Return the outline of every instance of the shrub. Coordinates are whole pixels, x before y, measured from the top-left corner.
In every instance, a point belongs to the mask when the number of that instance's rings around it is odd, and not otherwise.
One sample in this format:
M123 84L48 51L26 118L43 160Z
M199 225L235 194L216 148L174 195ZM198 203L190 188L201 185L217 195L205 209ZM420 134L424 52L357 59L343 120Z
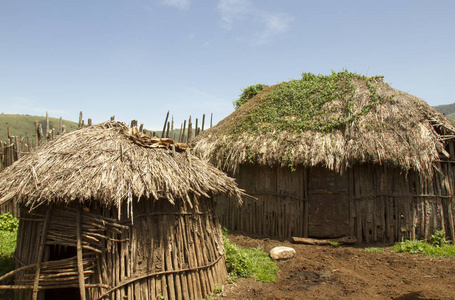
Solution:
M445 239L445 231L437 231L432 237L429 243L422 241L409 241L409 240L395 244L393 250L396 252L408 253L413 254L424 254L429 256L446 257L455 257L455 245L448 243Z

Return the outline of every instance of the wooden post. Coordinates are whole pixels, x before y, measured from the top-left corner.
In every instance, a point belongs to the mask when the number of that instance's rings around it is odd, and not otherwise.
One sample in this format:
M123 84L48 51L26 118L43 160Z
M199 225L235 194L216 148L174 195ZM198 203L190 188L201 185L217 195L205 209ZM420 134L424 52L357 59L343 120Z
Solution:
M213 113L211 113L210 127L211 129L212 125L213 117Z
M189 117L188 126L188 134L187 143L190 143L192 138L192 127L191 116Z
M34 282L33 289L33 295L32 299L35 300L37 299L39 288L39 280L44 251L47 237L48 226L52 210L52 204L50 204L46 212L46 216L43 225L40 242L38 255L37 259L37 263Z
M205 118L205 114L203 114L202 123L201 131L204 131Z
M49 123L49 119L48 112L46 112L46 129L45 133L46 135L46 139L49 139L49 134L50 130Z
M88 126L91 126L92 124L92 119L90 118L88 118Z
M170 126L170 122L167 122L166 139L167 138L169 138Z
M110 117L110 121L114 121L115 119L115 115Z
M36 119L35 124L35 146L38 146L39 144L39 123Z
M142 134L144 125L145 124L141 123L139 128L139 132L141 132Z
M36 145L39 145L41 141L41 140L43 137L43 132L42 128L41 123L38 123L37 138L38 136L38 144Z
M171 127L170 136L173 140L174 138L174 120L173 115L171 121Z
M199 135L198 134L198 118L196 118L195 131L195 136Z
M8 125L7 130L7 134L9 139L12 139L12 137L10 133L10 128Z
M77 206L76 228L77 234L77 258L78 274L79 288L80 292L81 300L86 300L85 289L84 271L83 264L83 259L82 238L82 217L80 203L78 203Z
M184 143L185 141L185 136L186 124L186 120L184 120L183 130L181 132L181 137L180 141Z
M83 121L82 119L83 115L82 111L80 111L79 118L78 128L81 128L83 125Z
M170 111L168 110L165 120L162 131L161 138L164 138L165 131L167 122L168 122L169 113Z

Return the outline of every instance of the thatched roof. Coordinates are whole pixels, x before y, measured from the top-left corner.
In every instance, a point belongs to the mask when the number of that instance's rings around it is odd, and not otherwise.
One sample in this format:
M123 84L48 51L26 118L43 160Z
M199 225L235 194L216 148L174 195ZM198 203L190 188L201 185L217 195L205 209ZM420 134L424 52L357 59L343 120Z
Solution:
M283 83L265 88L214 127L204 132L194 140L196 154L223 170L234 173L238 171L239 164L251 163L269 166L314 166L319 165L340 172L354 164L367 163L396 166L406 171L414 170L426 175L432 174L433 162L441 157L450 155L443 149L446 141L454 138L455 128L448 119L419 98L392 88L379 77L368 77L357 75L345 71L328 76L304 74L302 79Z
M87 202L97 202L105 206L119 206L125 201L131 201L133 197L158 200L165 199L173 203L179 198L191 203L199 196L209 197L219 194L226 194L240 199L241 192L233 180L217 169L191 154L189 150L184 151L184 145L175 145L177 150L162 148L149 148L154 146L165 147L172 143L168 139L161 143L150 143L150 138L143 136L120 122L109 122L87 127L65 134L54 140L46 143L32 153L22 158L0 173L0 204L12 199L19 203L24 204L32 208L42 204L52 202L68 204L72 201ZM184 152L177 152L181 148Z

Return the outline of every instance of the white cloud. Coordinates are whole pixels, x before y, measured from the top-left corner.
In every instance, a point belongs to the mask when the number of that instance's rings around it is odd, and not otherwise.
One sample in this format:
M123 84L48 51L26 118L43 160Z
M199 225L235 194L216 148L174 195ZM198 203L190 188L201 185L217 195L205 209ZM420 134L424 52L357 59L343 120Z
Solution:
M181 10L185 10L189 9L190 4L190 0L161 0L161 3L164 5L170 6Z
M271 13L256 6L249 0L219 0L218 5L218 9L221 14L221 24L224 29L229 30L233 29L236 23L251 22L262 28L262 29L254 33L254 37L250 38L252 45L260 45L268 43L274 36L287 32L290 28L293 19L290 15L283 13ZM237 38L237 40L243 40L243 38Z
M252 12L253 8L251 1L247 0L220 0L218 4L218 8L221 13L221 17L222 25L225 29L232 29L234 21L242 20Z
M265 44L274 36L284 33L289 30L291 24L294 19L288 15L283 13L275 14L268 14L264 13L262 17L262 22L264 26L264 30L256 34L256 37L252 40L253 45L258 45Z

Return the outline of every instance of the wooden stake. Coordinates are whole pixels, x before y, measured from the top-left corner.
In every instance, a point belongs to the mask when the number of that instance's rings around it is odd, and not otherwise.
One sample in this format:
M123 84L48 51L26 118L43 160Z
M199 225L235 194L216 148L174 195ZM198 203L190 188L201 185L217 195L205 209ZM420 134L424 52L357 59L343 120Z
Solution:
M170 136L173 140L174 138L174 119L172 115L171 128Z
M80 111L79 118L78 128L80 128L83 126L82 123L83 125L82 121L83 123L82 119L83 115L82 111Z
M192 128L191 115L189 118L188 124L188 128L187 143L189 144L191 142L192 136Z
M49 119L48 112L46 112L46 129L45 133L46 135L46 139L49 139L49 130L50 132L49 123Z
M78 203L77 206L76 226L77 236L77 256L78 274L79 288L80 292L81 300L86 300L85 289L84 271L83 264L83 259L82 238L82 217L80 203Z
M211 113L210 127L211 129L212 125L213 117L213 113Z
M205 114L203 114L202 122L202 126L201 130L204 131L205 118Z
M167 122L168 122L168 119L170 111L168 110L165 120L162 131L161 138L164 138L165 131Z
M32 299L35 300L37 299L39 288L39 279L41 270L41 266L43 258L44 250L47 236L48 226L52 210L52 204L50 204L46 212L46 216L43 224L38 254L37 261L34 283L33 288L33 295Z
M198 118L196 118L195 131L195 136L199 135L198 134L198 130L197 132L198 128Z

